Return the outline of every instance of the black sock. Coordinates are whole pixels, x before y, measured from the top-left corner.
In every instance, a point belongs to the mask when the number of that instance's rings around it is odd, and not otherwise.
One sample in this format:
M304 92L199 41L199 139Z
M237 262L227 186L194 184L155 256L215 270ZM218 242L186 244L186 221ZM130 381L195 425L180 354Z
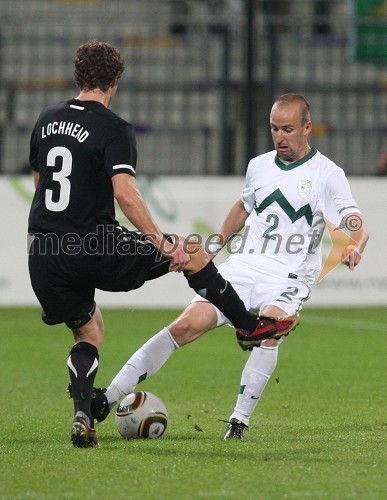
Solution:
M248 312L245 307L243 302L239 297L230 283L223 278L216 267L211 260L205 267L195 274L190 275L186 275L189 286L195 290L200 295L205 298L218 308L232 323L235 328L240 328L252 332L255 328L257 324L257 320L256 316Z
M89 416L93 426L93 421L90 409L93 385L98 368L98 361L99 357L97 348L92 344L85 342L79 342L73 346L69 354L67 364L69 368L70 379L72 387L72 393L75 413L80 410Z

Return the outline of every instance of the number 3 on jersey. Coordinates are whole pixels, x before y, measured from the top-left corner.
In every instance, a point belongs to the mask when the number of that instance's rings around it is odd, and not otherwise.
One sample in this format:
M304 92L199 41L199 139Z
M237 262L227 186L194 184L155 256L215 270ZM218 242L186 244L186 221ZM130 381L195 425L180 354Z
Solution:
M56 202L53 199L53 190L49 189L46 189L45 198L45 203L48 210L58 212L65 210L69 204L71 185L69 179L67 178L70 174L72 169L72 154L67 148L58 146L51 149L47 156L47 167L55 167L56 158L62 158L62 169L58 172L54 172L52 176L53 181L60 183L59 198Z

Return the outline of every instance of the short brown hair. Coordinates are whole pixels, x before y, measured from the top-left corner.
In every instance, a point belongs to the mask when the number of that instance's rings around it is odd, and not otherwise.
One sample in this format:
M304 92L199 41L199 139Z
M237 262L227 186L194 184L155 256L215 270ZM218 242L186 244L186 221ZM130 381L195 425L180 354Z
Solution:
M310 106L308 102L301 94L293 93L286 93L277 98L274 104L279 104L286 103L291 104L295 103L299 104L301 112L301 121L303 126L306 123L311 120Z
M78 48L74 62L74 75L75 81L80 90L86 91L98 88L105 92L113 85L115 80L119 78L124 70L125 62L118 50L108 43L95 40L91 40L82 45Z

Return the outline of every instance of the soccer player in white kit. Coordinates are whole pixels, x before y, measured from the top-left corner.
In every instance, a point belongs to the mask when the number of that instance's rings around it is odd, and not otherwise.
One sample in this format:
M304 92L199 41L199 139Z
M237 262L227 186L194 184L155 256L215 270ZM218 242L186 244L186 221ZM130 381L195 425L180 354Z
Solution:
M322 266L321 243L326 220L340 227L348 227L352 244L343 251L341 261L353 270L359 263L368 238L368 232L343 170L307 142L312 129L309 103L300 94L285 94L276 100L270 113L270 126L275 149L251 160L248 166L245 186L241 196L232 207L220 229L217 242L210 245L213 256L243 228L243 234L227 261L219 266L220 272L233 286L248 309L262 315L275 317L293 315L300 310L319 274ZM92 409L97 420L102 421L112 408L141 381L158 371L175 350L191 342L210 330L229 323L228 318L198 294L177 319L159 332L134 353L106 389L95 389L95 397ZM229 419L224 439L233 438L242 439L244 431L266 385L276 366L279 346L283 339L270 338L257 344L237 335L241 348L252 350L242 373L237 403Z

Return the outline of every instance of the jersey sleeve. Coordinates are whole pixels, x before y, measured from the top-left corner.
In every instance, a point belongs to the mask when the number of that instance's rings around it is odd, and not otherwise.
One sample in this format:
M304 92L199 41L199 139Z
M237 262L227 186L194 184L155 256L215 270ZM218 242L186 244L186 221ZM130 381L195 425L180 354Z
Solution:
M136 177L136 171L137 155L135 134L132 126L128 124L124 126L121 126L117 129L105 148L104 159L105 167L110 177L112 177L119 173L125 173Z
M323 194L324 196L325 216L329 221L333 223L338 227L344 217L350 213L360 213L360 210L356 202L353 197L349 184L344 172L341 168L337 168L328 175L326 189Z
M245 210L249 213L253 212L254 204L255 200L254 185L252 181L252 164L250 160L247 170L245 186L242 192L241 197Z

